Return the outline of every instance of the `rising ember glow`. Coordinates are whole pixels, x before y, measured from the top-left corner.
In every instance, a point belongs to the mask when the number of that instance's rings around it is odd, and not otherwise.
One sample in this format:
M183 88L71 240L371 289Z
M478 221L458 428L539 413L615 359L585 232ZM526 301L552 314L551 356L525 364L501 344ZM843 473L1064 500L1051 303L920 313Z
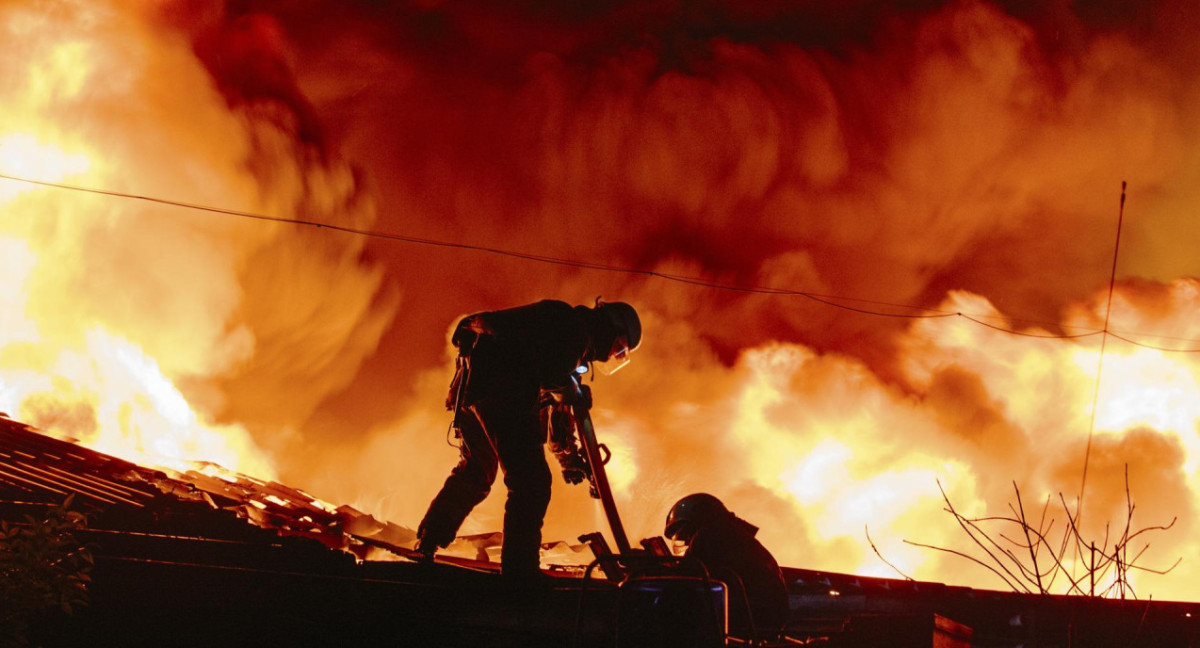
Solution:
M634 539L659 534L669 504L689 492L711 491L760 529L760 537L784 565L894 577L867 542L913 578L997 588L990 574L903 540L969 550L938 488L966 515L1006 515L1016 482L1028 507L1083 497L1085 536L1125 522L1127 466L1136 527L1168 524L1141 561L1154 569L1185 559L1170 575L1136 574L1138 595L1199 601L1200 371L1200 231L1193 216L1200 201L1200 47L1194 45L1195 3L995 3L978 0L914 3L604 3L598 7L529 3L504 9L480 2L78 2L0 3L0 32L12 54L0 62L0 175L450 243L424 245L0 178L0 411L45 430L142 463L176 467L195 460L287 483L413 528L457 457L445 440L449 326L463 314L549 298L589 304L598 296L632 302L643 315L646 341L625 370L594 380L596 432L614 453L609 469L627 530ZM604 526L586 489L556 482L544 539L571 539ZM498 487L461 532L498 531L504 490ZM480 251L494 248L639 272L609 272ZM1122 181L1129 189L1111 294ZM737 290L671 281L666 274Z

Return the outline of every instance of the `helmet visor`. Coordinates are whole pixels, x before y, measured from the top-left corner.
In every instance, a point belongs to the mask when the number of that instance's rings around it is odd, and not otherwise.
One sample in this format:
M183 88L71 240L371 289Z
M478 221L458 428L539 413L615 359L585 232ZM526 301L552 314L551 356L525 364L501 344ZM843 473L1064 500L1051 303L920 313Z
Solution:
M610 375L614 374L629 363L632 351L623 337L618 336L615 340L612 347L607 354L607 359L602 361L598 361L594 364L600 372L606 375Z

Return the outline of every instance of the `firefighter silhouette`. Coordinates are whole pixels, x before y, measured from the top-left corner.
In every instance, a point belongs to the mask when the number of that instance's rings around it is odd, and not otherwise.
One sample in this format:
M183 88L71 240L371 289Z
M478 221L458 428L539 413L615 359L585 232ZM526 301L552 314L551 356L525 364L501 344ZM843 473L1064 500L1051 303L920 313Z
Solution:
M563 385L579 367L603 362L609 373L625 363L641 341L641 324L635 309L625 302L597 302L594 307L572 306L562 301L546 300L509 309L478 313L461 319L450 340L458 350L457 369L447 399L447 407L455 412L455 427L461 436L460 458L426 512L418 528L417 550L427 558L452 541L465 518L489 493L499 469L503 471L506 494L500 569L505 575L532 576L538 573L542 523L551 497L551 474L543 449L547 430L539 415L541 390ZM580 481L576 457L556 452L567 481Z
M788 595L785 581L774 557L755 537L758 528L733 514L716 496L705 493L695 493L680 499L671 509L666 519L664 536L685 548L684 556L701 562L711 577L724 582L728 592L729 634L747 640L772 641L779 637L789 613Z

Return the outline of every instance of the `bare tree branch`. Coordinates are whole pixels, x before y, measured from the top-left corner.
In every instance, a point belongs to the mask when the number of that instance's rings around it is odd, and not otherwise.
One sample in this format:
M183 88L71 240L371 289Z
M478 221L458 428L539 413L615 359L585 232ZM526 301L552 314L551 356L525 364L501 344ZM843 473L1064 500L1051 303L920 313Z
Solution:
M1024 590L1025 593L1033 593L1019 581L1013 582L1008 580L1003 573L984 562L966 553L951 549L918 543L906 539L904 542L910 545L934 550L952 554L966 559L979 565L993 573L1008 585L1009 588L1015 591L1020 591Z
M1172 571L1183 561L1180 557L1167 569L1155 569L1137 564L1150 548L1147 541L1130 557L1130 544L1145 533L1172 530L1178 518L1173 518L1169 524L1135 528L1132 522L1136 507L1130 491L1127 464L1125 470L1126 518L1118 536L1114 538L1111 523L1105 523L1101 545L1085 540L1080 525L1081 517L1080 500L1076 500L1074 512L1060 491L1057 497L1067 519L1057 538L1052 541L1058 519L1048 516L1052 496L1047 493L1036 527L1030 522L1018 484L1013 480L1015 501L1007 504L1011 516L966 517L956 508L940 481L935 480L945 504L944 511L952 516L961 529L982 553L980 557L964 551L904 539L906 544L958 556L989 570L1015 592L1050 594L1060 576L1066 580L1065 595L1136 597L1136 592L1128 578L1133 571L1163 575ZM889 567L908 580L913 580L884 558L867 531L867 538L873 551ZM1017 525L1020 534L1007 533L1008 525ZM1073 561L1068 560L1068 552L1074 552Z
M1020 522L1026 538L1026 546L1029 550L1031 562L1033 566L1032 570L1036 578L1038 592L1043 594L1047 593L1043 585L1041 574L1037 567L1038 565L1037 554L1030 536L1030 528L1026 520L1022 501L1019 488L1014 480L1013 485L1017 501L1017 507L1020 512Z
M884 558L869 535L869 528L864 524L864 531L869 544L871 548L881 561L906 580L911 581L916 580L906 574L893 564Z

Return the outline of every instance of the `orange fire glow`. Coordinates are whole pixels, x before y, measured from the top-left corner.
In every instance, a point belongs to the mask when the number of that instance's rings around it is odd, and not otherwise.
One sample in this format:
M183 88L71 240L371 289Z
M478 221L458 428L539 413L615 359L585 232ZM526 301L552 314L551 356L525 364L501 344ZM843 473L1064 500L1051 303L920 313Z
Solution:
M1079 500L1086 455L1085 536L1124 522L1126 464L1139 527L1180 521L1154 539L1147 566L1185 562L1168 576L1135 574L1139 595L1199 600L1196 526L1200 476L1200 354L1200 329L1196 226L1200 58L1163 17L1151 14L1145 34L1098 27L1094 16L1026 15L978 0L954 1L923 14L895 14L843 43L782 35L796 14L763 23L747 9L721 14L746 28L712 36L705 16L645 16L645 34L610 33L618 22L434 4L382 16L363 6L324 16L319 2L295 8L69 1L0 4L0 30L14 55L0 60L0 175L468 245L426 246L0 178L0 410L44 430L141 463L181 468L196 460L293 485L413 528L457 457L446 441L447 329L461 314L552 297L587 304L599 294L638 305L646 338L627 369L594 382L596 432L614 453L608 471L631 539L659 534L669 504L690 492L711 491L760 529L760 538L784 565L894 577L869 546L866 530L889 561L915 578L996 588L988 574L902 541L967 548L937 488L967 514L1005 514L1016 482L1028 502ZM544 538L569 540L605 525L586 488L556 484ZM837 296L828 300L689 285L639 273L602 272L484 253L470 246L522 251L751 289L765 286ZM1131 188L1114 292L1108 302L1120 181ZM499 530L503 487L461 529L466 534ZM708 26L671 33L681 19Z

